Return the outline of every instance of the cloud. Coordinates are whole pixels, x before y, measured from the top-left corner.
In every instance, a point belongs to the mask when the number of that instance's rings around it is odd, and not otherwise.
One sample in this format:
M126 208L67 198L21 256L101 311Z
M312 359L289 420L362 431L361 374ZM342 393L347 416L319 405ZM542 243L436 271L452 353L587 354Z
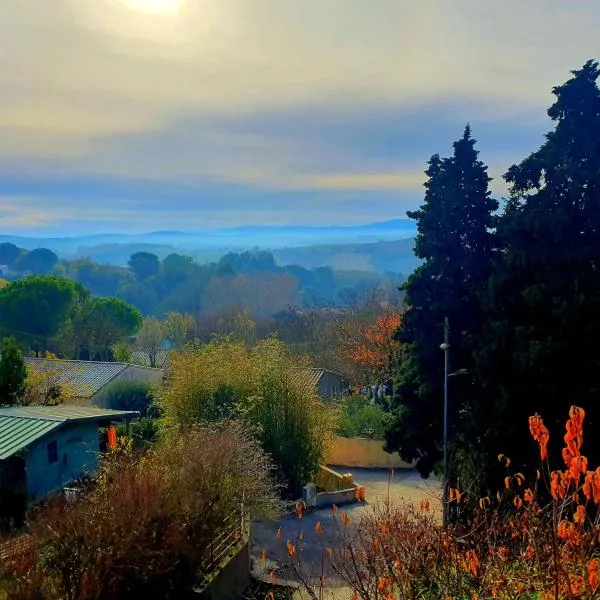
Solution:
M494 176L535 148L548 126L543 109L551 102L550 89L598 51L596 24L600 16L600 4L587 0L569 4L561 0L506 0L501 3L461 0L452 3L435 0L378 0L375 4L358 0L188 0L180 14L163 17L131 11L119 0L21 0L4 5L0 28L3 44L0 84L0 193L10 194L18 187L17 197L48 197L44 218L50 223L61 205L56 224L91 218L88 211L81 214L80 203L102 197L102 206L93 205L94 214L108 224L111 210L134 227L151 226L150 217L140 218L139 207L150 202L157 214L183 225L192 200L199 204L205 219L241 221L255 214L273 221L364 217L363 205L375 202L380 216L402 214L405 203L419 203L423 165L432 153L448 154L467 120L471 122L484 159L494 166ZM303 210L295 212L282 198L302 203ZM330 206L343 207L345 212L324 210L324 198ZM392 194L397 197L398 213L393 212Z

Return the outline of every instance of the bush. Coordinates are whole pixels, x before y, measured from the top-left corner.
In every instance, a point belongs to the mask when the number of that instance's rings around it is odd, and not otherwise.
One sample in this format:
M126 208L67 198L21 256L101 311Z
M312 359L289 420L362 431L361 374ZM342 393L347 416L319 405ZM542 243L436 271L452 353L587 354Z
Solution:
M165 428L175 434L199 422L212 422L235 417L243 420L275 462L282 481L286 483L289 492L294 495L314 476L322 459L328 436L332 429L332 414L323 403L310 379L311 371L297 368L309 365L303 358L292 355L283 343L275 339L262 340L250 349L244 343L221 338L200 347L172 354L169 364L169 383L157 401Z
M109 387L101 403L107 408L116 410L139 411L141 417L157 417L157 411L153 404L153 389L152 385L146 382L117 382Z
M369 399L363 396L358 395L354 395L344 399L341 409L337 431L339 435L346 437L368 437L379 440L383 440L387 429L391 421L391 416L378 406L371 403Z
M34 544L27 556L15 563L0 565L0 582L8 582L10 598L25 599L38 595L50 600L66 599L71 600L138 598L159 599L183 597L195 584L199 567L205 558L210 543L222 530L227 517L240 518L242 502L252 516L271 515L277 507L271 475L273 466L258 445L237 422L215 427L192 428L183 435L158 444L156 449L140 456L123 449L112 452L103 462L94 488L89 495L71 504L57 500L31 517L30 535Z

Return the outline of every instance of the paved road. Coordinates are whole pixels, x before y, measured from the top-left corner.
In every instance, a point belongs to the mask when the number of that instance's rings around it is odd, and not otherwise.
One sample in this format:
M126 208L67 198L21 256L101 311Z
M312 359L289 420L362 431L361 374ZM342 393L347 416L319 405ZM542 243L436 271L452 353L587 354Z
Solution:
M392 473L387 470L381 470L332 467L339 472L352 471L355 481L366 487L366 503L341 506L334 521L330 508L306 512L300 520L296 514L288 514L275 521L258 521L253 524L251 534L251 547L255 576L268 576L268 571L277 569L278 564L286 563L286 543L288 539L295 545L304 571L315 577L321 573L324 549L332 545L337 535L337 527L344 527L340 518L343 511L347 513L350 521L349 527L351 531L355 530L365 512L371 510L375 503L388 501L395 503L402 501L418 505L423 498L429 499L432 510L441 512L441 505L439 499L441 495L439 480L423 480L415 470L403 470ZM323 533L317 537L315 526L319 522L323 529ZM265 550L267 555L266 561L261 557ZM279 575L285 578L287 574L283 570ZM281 538L276 535L281 528Z

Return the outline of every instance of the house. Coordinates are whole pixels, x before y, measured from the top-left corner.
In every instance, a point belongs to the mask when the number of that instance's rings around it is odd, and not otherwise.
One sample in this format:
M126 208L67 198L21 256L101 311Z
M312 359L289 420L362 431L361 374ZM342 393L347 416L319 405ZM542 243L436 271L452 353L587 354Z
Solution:
M28 371L43 376L52 385L58 385L67 397L63 402L70 404L85 406L103 406L105 397L113 385L119 382L143 382L160 384L163 380L164 374L163 370L120 362L83 361L77 360L63 360L27 357L25 360Z
M56 491L85 474L92 474L97 468L100 449L100 432L114 423L128 423L140 413L133 411L117 411L104 409L60 405L56 406L36 406L0 407L0 491L18 488L26 490L32 498L42 498Z
M338 399L342 396L347 394L349 390L349 385L341 374L326 369L318 368L297 368L298 377L302 377L313 389L316 389L320 397L326 401L333 401Z

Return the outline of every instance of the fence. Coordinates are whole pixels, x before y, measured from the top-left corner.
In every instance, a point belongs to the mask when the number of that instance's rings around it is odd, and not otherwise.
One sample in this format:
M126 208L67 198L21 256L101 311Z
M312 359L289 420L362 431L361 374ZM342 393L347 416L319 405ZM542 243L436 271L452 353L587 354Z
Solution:
M222 568L225 559L232 557L243 548L248 541L249 535L249 521L248 516L243 512L243 505L241 511L233 513L224 520L219 533L216 537L206 548L206 555L199 569L199 580L205 582L210 579L212 574Z

